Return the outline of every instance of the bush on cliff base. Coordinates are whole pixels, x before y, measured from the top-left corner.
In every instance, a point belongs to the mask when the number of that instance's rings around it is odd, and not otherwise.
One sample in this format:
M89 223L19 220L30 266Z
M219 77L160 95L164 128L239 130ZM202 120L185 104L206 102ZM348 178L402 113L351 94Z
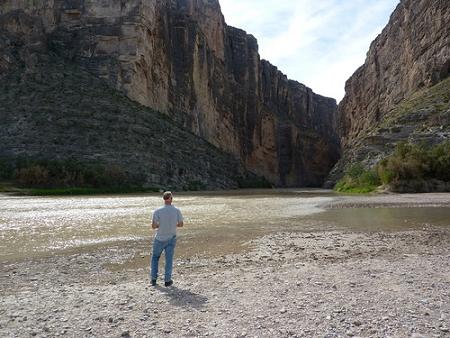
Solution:
M379 178L377 174L374 170L366 170L363 165L359 163L356 163L348 167L343 178L336 183L335 190L339 192L362 193L373 192L380 183Z
M379 162L373 169L369 170L365 169L363 165L359 163L353 164L346 170L343 178L337 182L334 189L339 192L345 192L364 193L374 191L381 184L388 185L393 191L403 191L405 190L418 192L432 190L426 186L434 186L426 183L431 181L436 186L435 182L450 182L450 142L447 141L431 147L403 142L398 143L393 153L389 156Z
M75 187L82 188L116 188L129 186L137 182L131 182L124 171L119 167L115 165L104 165L96 163L83 163L73 160L57 161L21 159L15 162L12 178L20 187L35 188L52 188L56 187L63 188L71 188Z
M396 146L393 154L379 162L376 168L379 176L383 184L395 185L404 182L415 180L428 180L433 179L445 182L450 181L450 142L446 142L430 147L402 142Z

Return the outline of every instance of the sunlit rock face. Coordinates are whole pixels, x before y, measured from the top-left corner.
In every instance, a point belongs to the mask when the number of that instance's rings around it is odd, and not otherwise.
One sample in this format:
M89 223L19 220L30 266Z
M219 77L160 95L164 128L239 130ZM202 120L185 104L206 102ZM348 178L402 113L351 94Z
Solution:
M388 23L379 36L372 42L364 64L346 81L346 93L338 108L338 127L342 144L342 156L330 173L329 178L330 185L342 176L346 166L358 161L368 169L393 152L395 145L402 141L429 145L441 143L450 138L450 112L448 108L449 84L448 80L450 65L450 6L448 1L430 0L402 0L392 14Z
M98 77L105 79L115 88L123 92L131 99L169 115L177 123L216 146L240 159L245 168L264 177L277 186L319 186L339 156L339 141L334 131L336 126L336 100L318 95L304 85L290 80L267 61L260 60L256 38L241 30L226 25L218 0L158 0L154 1L132 0L86 0L22 1L7 0L0 3L0 15L20 9L43 27L48 50L82 66Z
M402 0L391 16L389 22L380 35L372 42L364 65L360 67L346 83L346 93L338 108L339 127L344 148L350 148L357 138L364 135L374 125L386 118L391 110L402 100L409 97L421 87L430 87L449 76L450 58L450 6L448 1L432 0Z

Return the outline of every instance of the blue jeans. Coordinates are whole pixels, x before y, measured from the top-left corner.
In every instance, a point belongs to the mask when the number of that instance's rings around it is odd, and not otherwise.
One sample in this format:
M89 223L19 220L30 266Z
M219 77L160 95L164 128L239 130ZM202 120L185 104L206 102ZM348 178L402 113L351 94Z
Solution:
M172 280L173 259L176 242L176 236L173 236L172 238L166 241L160 241L154 238L153 245L152 255L151 262L151 279L156 280L158 276L158 266L160 257L163 251L165 251L165 282L168 282Z

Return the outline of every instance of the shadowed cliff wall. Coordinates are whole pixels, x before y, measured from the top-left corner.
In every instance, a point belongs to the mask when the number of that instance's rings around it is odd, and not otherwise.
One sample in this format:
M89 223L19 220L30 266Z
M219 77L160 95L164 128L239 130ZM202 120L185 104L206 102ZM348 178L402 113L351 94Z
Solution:
M107 1L93 0L16 1L10 0L0 4L0 14L16 9L21 9L32 17L38 17L45 31L50 50L83 67L96 76L104 79L131 99L168 115L185 128L239 159L247 169L265 177L277 186L319 186L339 156L339 145L335 130L336 101L316 94L304 85L290 80L267 61L260 60L256 38L241 30L226 25L217 0Z

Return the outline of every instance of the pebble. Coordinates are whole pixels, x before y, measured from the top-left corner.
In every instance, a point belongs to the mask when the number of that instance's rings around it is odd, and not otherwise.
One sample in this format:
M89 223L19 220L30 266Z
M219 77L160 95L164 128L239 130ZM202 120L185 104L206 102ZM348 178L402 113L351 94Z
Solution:
M165 336L183 336L190 332L195 336L208 335L214 337L228 334L244 337L262 335L283 337L302 332L310 338L324 333L327 337L346 336L353 337L358 335L387 337L391 335L408 337L415 332L425 332L439 336L447 336L449 331L447 312L440 314L435 305L436 297L445 294L440 283L432 293L428 291L428 284L417 282L417 291L413 295L415 304L408 309L404 298L400 297L396 302L389 302L390 293L396 294L389 286L382 286L384 293L377 302L370 302L371 289L367 279L370 275L359 271L360 266L352 261L346 262L348 274L336 275L341 265L330 266L330 271L312 266L304 256L305 266L301 273L287 266L280 266L278 270L262 265L243 265L241 270L218 270L216 278L210 281L223 280L224 287L200 281L203 277L215 275L212 271L204 270L185 273L185 279L178 290L173 293L163 292L159 289L145 291L140 280L133 275L129 280L114 277L121 281L116 289L106 284L98 288L96 292L88 292L78 311L63 305L51 286L41 285L46 294L55 298L55 305L50 306L50 300L46 311L40 309L35 315L28 315L28 321L23 324L26 334L16 336L30 335L31 328L39 332L34 334L50 336L62 333L61 329L67 330L66 334L71 337L79 327L51 327L56 320L68 324L74 321L73 315L80 315L81 311L92 310L92 319L100 318L97 304L107 298L108 312L103 312L101 323L95 322L93 327L84 329L84 335L90 335L102 325L113 336L131 337L125 323L139 323L155 333ZM14 330L17 320L24 320L28 306L37 301L31 294L27 294L27 302L23 301L20 308L13 306L13 298L0 300L0 306L11 306L11 313L19 313L15 323L7 323L9 312L4 322L0 321L0 331L10 326ZM81 283L67 286L67 294L74 302L83 290ZM164 329L157 319L174 309L180 310L174 317L163 323L169 327ZM394 283L405 283L408 278L401 278L395 269L403 270L393 260L392 267ZM64 318L52 314L64 310L71 313L69 322ZM51 333L41 332L41 326L47 323L37 323L37 318L48 323ZM247 315L258 320L250 325L244 320ZM230 285L233 291L242 295L229 295ZM418 273L417 281L422 281L422 271ZM143 306L148 318L138 310ZM202 313L207 309L214 309L218 312ZM126 306L114 307L117 301ZM337 289L336 296L327 294ZM233 272L239 272L236 277L230 277ZM259 279L265 279L267 283L258 283ZM220 315L227 319L219 323ZM374 262L370 260L366 262L370 266ZM251 307L258 301L260 306ZM142 281L147 276L142 272ZM122 311L129 308L134 311ZM186 272L188 268L180 267ZM441 311L447 310L442 306Z

